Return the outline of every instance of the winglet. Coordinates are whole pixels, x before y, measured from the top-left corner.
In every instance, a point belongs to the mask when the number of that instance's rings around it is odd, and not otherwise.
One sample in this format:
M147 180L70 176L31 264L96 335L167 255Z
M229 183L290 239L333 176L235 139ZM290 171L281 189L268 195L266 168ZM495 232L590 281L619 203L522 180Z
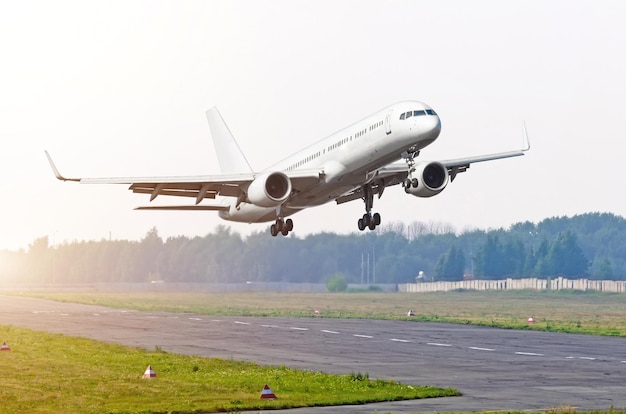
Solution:
M57 168L56 167L52 159L47 150L44 150L50 165L57 179L58 179L62 181L74 181L79 183L80 179L72 178L67 178L61 175Z
M523 152L528 151L531 147L529 139L527 130L526 123L527 122L523 121L523 125L524 141L524 145L522 149Z
M231 132L224 121L216 107L213 107L206 112L206 114L218 159L221 170L223 174L227 174L248 173L253 171Z

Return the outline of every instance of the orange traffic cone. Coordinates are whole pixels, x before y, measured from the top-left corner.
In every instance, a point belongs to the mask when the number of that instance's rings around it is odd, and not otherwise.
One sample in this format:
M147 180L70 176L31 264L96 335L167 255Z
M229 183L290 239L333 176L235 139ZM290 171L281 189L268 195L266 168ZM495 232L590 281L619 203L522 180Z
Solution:
M157 377L155 372L152 368L151 365L149 365L143 375L144 380L145 379L149 379Z
M10 351L10 347L8 346L6 342L3 342L2 346L0 346L0 351Z
M260 396L261 399L266 399L270 400L277 399L276 395L273 392L269 387L268 385L265 385Z

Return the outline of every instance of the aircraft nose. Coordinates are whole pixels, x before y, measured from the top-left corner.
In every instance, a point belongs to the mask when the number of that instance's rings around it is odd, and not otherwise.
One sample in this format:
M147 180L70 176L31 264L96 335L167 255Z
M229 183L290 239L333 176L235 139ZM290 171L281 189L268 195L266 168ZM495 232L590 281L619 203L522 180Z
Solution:
M433 130L436 131L437 137L441 131L441 121L439 117L440 116L436 116L436 124Z
M430 141L434 141L439 135L441 131L441 122L439 116L435 115L430 117L428 125L426 125L424 129L424 133Z

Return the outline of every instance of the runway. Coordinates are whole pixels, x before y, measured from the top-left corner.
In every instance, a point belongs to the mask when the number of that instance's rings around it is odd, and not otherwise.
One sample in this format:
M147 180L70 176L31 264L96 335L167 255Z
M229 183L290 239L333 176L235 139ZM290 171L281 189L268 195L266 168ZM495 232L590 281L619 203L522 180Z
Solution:
M315 413L346 413L517 410L536 410L567 406L585 410L626 407L626 339L529 331L516 331L459 325L409 322L313 318L301 319L279 318L214 317L205 315L134 311L0 295L0 324L24 327L155 350L156 345L167 352L247 361L341 374L368 372L371 378L392 379L403 383L457 388L464 396L344 407L315 408ZM311 412L311 409L283 411L291 413Z

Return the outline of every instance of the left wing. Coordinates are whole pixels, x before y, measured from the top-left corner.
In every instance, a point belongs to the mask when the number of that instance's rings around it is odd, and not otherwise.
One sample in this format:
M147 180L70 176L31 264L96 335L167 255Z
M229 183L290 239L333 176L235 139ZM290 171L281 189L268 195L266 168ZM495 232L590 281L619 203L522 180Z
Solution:
M48 152L45 151L48 160L57 179L64 181L72 181L84 184L125 184L130 185L129 189L136 193L150 195L150 202L160 195L195 198L195 205L177 206L157 206L141 207L137 209L198 210L223 210L229 207L224 204L210 204L198 205L205 199L215 199L217 195L236 198L240 201L245 201L248 188L260 174L254 173L248 173L217 175L193 176L149 177L86 178L69 178L61 175ZM285 172L291 181L293 191L298 192L318 183L321 178L321 172L317 170L300 170L296 171Z

